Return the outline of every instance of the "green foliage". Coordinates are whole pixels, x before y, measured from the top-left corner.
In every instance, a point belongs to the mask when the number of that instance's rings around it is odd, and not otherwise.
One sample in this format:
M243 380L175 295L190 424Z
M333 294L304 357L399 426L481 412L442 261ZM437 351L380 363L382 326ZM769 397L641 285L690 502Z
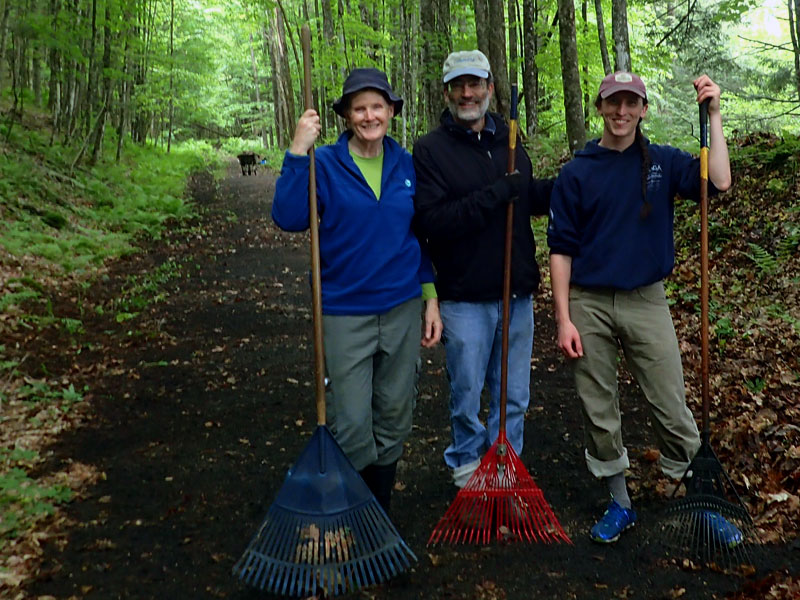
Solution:
M0 448L0 544L4 544L18 535L21 530L28 527L42 517L53 513L55 505L69 502L72 498L72 491L65 485L44 485L31 478L24 467L38 459L37 453L20 449Z
M181 265L170 258L152 272L142 276L131 275L125 284L119 297L114 300L115 319L119 324L136 318L139 312L151 304L161 302L168 296L162 288L166 282L181 276Z
M777 269L778 265L776 258L763 248L757 244L752 242L748 244L750 252L745 255L752 260L758 268L761 273L765 275L770 275Z
M54 406L58 408L63 412L68 412L74 404L82 401L84 393L88 391L88 386L85 386L82 391L76 390L73 383L66 387L54 388L45 381L33 380L20 387L16 394L17 398L29 407L38 406Z
M0 207L5 213L4 225L0 229L0 246L12 255L34 257L65 272L88 273L108 259L134 252L134 240L141 235L157 239L169 222L192 216L194 208L185 198L186 175L195 170L210 168L220 160L209 143L195 141L174 145L169 154L159 148L132 146L127 149L120 164L102 163L90 170L71 173L68 162L73 151L56 145L50 148L36 131L25 131L18 125L12 138L13 160L0 161L0 189L10 190L0 198ZM1 309L33 295L26 291L23 296L3 296L0 302Z
M787 230L787 235L779 240L778 242L776 255L779 260L783 261L792 258L797 253L800 246L800 225L788 224L786 228Z
M751 395L756 395L761 394L764 390L766 386L766 382L762 377L758 377L751 379L745 379L745 386Z

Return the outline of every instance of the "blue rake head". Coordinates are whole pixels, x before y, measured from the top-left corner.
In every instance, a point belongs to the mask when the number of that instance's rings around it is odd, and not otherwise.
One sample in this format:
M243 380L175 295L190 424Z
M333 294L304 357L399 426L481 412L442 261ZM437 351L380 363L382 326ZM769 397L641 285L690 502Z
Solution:
M249 585L283 596L309 596L322 589L330 596L352 591L363 586L383 582L407 569L416 558L345 455L326 426L319 426L287 477L259 530L234 568L234 573Z

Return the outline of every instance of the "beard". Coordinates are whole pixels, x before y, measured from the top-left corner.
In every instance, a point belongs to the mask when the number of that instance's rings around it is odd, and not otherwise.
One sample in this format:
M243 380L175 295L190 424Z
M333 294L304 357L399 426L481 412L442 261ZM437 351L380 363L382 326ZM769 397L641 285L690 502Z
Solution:
M478 105L462 106L457 102L452 100L448 100L448 106L452 115L459 121L464 122L474 122L480 120L486 113L488 109L490 101L490 97L488 92L485 97L480 101Z

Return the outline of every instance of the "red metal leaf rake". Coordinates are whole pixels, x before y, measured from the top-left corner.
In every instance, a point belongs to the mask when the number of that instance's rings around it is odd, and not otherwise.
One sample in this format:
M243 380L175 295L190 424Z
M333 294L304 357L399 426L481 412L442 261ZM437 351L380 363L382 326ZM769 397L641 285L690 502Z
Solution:
M502 541L571 542L545 498L508 440L506 434L506 417L511 274L512 232L514 204L510 202L507 207L504 267L500 408L499 436L485 455L476 471L458 494L431 534L427 545L441 543L487 543L493 538ZM507 173L515 172L515 153L517 137L517 115L518 91L515 83L512 87Z

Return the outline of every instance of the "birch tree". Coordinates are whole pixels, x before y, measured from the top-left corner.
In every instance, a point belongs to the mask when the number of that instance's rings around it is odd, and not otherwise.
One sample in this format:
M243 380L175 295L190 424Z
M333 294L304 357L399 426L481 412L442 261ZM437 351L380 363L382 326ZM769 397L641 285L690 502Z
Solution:
M615 61L614 66L614 71L631 71L632 67L628 29L627 8L626 0L612 0L612 33L614 44Z

